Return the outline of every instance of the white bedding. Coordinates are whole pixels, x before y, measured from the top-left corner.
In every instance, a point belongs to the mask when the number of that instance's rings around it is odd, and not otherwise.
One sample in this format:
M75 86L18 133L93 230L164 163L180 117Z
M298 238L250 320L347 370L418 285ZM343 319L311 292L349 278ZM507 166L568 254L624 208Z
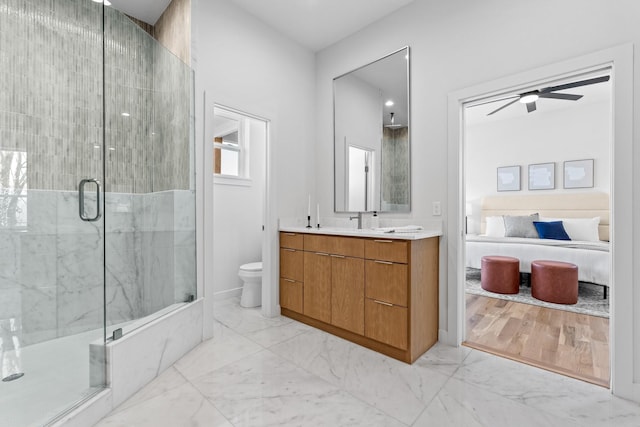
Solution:
M572 263L578 266L578 277L580 281L589 282L609 286L609 272L610 268L609 243L601 241L596 242L576 241L569 241L508 237L493 237L468 235L466 241L466 267L481 269L481 256L493 255L511 256L520 259L520 272L531 273L530 263L535 260L552 260Z

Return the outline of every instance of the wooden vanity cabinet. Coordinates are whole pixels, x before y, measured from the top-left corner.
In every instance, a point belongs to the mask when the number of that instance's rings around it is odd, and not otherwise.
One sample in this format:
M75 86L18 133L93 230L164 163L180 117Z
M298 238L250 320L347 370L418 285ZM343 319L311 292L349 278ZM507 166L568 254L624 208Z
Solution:
M292 243L292 236L284 237L281 231L281 280L280 297L282 314L408 363L412 363L437 341L438 325L438 237L416 240L382 239L334 236L301 233L303 254L299 256L300 239ZM286 275L293 276L301 265L302 278L286 277L293 282L282 282ZM303 286L293 291L293 285L299 283ZM286 248L282 245L295 246L295 248ZM292 253L283 249L295 249Z

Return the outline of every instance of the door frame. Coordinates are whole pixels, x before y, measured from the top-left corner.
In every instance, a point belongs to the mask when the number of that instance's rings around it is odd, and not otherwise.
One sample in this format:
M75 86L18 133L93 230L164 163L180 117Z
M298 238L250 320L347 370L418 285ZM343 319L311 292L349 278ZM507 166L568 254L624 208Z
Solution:
M205 166L203 175L208 176L204 190L210 202L205 204L204 215L204 222L208 225L205 230L205 245L210 250L204 253L213 254L213 235L214 231L213 218L214 195L213 152L213 144L207 142L213 140L213 126L208 119L216 107L251 119L260 121L265 124L265 147L263 183L262 218L263 230L261 248L263 266L262 291L262 314L268 317L273 317L280 314L277 288L272 284L277 283L275 260L273 255L277 249L277 233L278 227L277 216L274 212L273 161L271 154L272 136L273 127L270 119L262 115L250 113L240 108L232 107L225 103L212 100L205 100L205 119L204 160ZM204 259L205 268L204 277L205 283L212 283L216 280L213 267L214 261ZM214 300L213 295L209 295L209 299ZM212 167L207 167L208 163Z
M460 90L449 94L448 99L448 177L449 187L447 225L447 248L451 261L447 266L448 287L447 292L447 327L442 340L459 347L465 336L464 263L465 255L464 216L465 212L464 163L464 104L513 91L517 88L607 67L611 67L612 93L611 103L612 113L611 146L611 184L610 205L612 222L611 229L611 263L610 281L612 285L610 295L611 313L610 324L611 390L615 395L640 402L640 363L634 363L635 355L640 354L640 331L634 331L632 325L638 320L633 308L635 302L640 302L640 296L634 293L633 282L640 269L633 266L633 249L640 249L640 244L634 242L634 237L640 238L639 219L633 219L632 208L640 202L639 190L633 188L633 163L640 164L640 154L633 152L633 44L625 44L564 61L530 70Z

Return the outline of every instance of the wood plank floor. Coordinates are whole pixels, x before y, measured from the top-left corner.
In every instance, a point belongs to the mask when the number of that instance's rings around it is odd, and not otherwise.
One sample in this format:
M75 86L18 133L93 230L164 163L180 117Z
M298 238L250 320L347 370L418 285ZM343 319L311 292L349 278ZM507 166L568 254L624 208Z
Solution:
M610 380L609 343L609 319L492 298L476 295L466 294L466 340L464 345L548 370L609 388Z

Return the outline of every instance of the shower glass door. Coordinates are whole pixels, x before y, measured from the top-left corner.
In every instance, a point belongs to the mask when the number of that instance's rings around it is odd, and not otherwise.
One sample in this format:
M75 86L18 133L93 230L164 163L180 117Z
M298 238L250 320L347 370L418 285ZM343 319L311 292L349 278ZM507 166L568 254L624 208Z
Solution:
M0 426L41 426L105 386L101 353L105 336L104 199L104 177L103 4L88 0L0 0L0 369Z
M98 0L0 0L0 380L0 427L42 426L105 387L104 345L118 329L125 335L160 315L193 301L196 297L193 108L193 80L188 58L178 58L124 14ZM168 24L164 31L174 32L176 27Z

